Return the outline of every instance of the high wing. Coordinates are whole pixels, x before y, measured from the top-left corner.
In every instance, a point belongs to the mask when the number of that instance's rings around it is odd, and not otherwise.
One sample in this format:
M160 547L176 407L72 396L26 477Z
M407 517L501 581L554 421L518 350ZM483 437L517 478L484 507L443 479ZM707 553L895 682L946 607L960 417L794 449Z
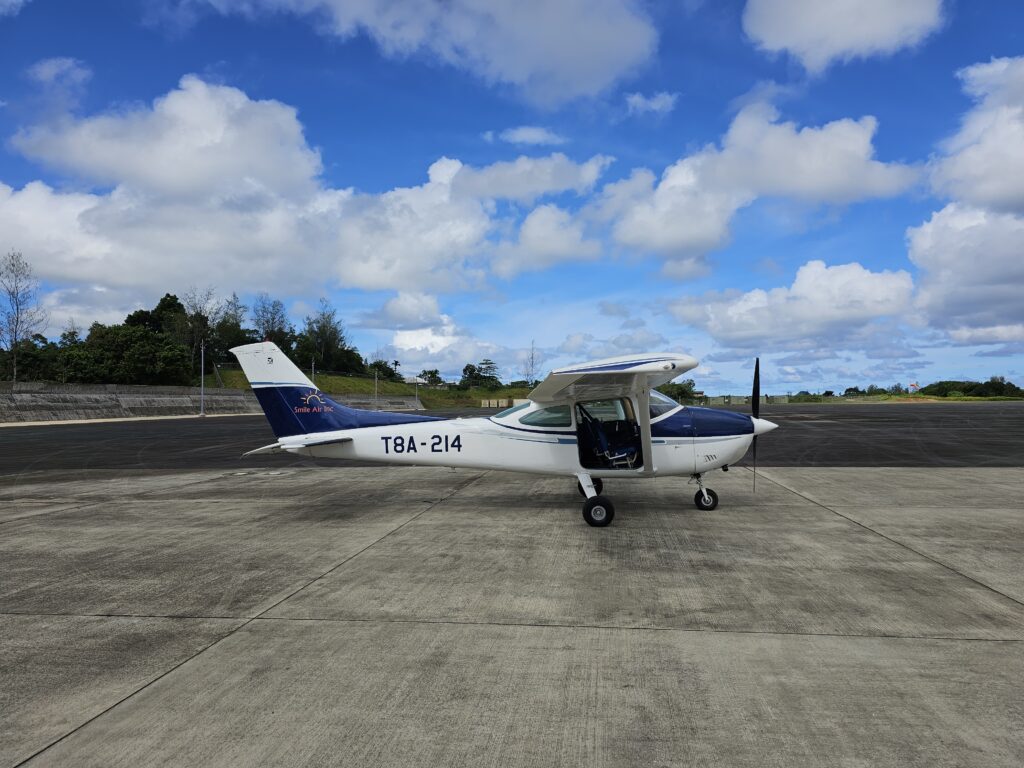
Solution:
M638 411L637 418L639 424L642 449L645 458L642 474L650 476L658 471L653 462L652 439L649 406L649 394L651 389L666 383L697 366L699 362L691 356L677 353L662 353L609 358L554 370L528 395L529 399L539 403L598 400L632 396L637 398Z
M540 403L552 403L570 400L590 400L635 395L667 383L700 364L692 356L676 353L637 355L609 358L553 370L528 396L530 400Z

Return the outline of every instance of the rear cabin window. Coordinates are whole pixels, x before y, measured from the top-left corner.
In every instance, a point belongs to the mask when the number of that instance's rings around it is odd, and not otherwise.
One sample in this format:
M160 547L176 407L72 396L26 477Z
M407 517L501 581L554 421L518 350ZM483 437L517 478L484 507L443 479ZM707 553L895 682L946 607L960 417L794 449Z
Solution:
M524 425L544 428L567 427L571 427L571 419L570 410L568 405L561 405L543 409L527 414L520 418L520 423Z
M614 400L596 401L585 402L581 404L591 416L601 422L620 421L627 420L627 415L624 410L623 405L623 401L619 399Z

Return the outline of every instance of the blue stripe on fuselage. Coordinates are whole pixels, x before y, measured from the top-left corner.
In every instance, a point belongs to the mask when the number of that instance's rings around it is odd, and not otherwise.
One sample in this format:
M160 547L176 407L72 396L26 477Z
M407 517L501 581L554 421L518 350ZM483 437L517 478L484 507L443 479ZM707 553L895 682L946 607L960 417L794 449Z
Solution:
M694 407L685 407L665 419L652 423L651 427L652 437L714 437L753 434L753 422L748 415L718 409Z
M337 403L319 391L303 386L285 385L279 386L254 388L254 392L274 432L277 437L369 427L394 425L441 420L436 417L381 411L369 411L349 408Z

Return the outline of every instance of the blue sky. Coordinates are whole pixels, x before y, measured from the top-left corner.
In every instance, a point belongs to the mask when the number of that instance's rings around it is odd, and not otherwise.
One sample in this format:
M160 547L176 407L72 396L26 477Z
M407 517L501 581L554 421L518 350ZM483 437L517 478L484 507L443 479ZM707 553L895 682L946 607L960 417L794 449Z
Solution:
M380 0L0 0L0 240L31 260L43 281L54 334L68 323L114 322L165 293L208 286L249 299L261 289L285 301L297 325L323 295L334 302L359 350L401 360L407 372L436 367L451 375L486 355L514 379L533 341L544 369L590 358L666 349L693 353L703 361L694 376L707 392L746 391L754 355L761 355L765 390L778 392L1000 375L1024 380L1024 5L1008 0L974 3L933 0L752 0L643 3L626 0L391 2Z

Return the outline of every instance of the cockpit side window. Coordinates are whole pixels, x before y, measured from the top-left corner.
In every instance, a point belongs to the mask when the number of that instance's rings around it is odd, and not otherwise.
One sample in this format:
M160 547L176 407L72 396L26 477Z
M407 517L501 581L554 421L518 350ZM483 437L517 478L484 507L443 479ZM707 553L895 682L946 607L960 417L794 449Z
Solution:
M671 398L656 390L650 391L650 417L653 419L662 416L679 407L679 404Z
M520 418L520 424L537 427L548 428L560 427L561 428L570 427L572 423L570 409L568 405L560 405L543 409L529 413Z

